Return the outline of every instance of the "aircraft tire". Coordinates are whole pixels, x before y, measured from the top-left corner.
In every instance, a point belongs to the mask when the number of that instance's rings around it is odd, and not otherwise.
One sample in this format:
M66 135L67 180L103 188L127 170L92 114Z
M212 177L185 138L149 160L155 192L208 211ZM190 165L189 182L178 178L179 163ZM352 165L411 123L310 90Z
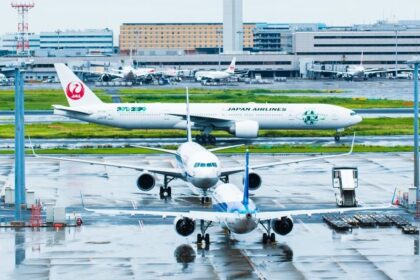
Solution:
M210 245L210 235L209 234L205 234L204 241L205 239L206 247L209 243Z
M197 244L201 244L203 239L201 234L197 234Z
M270 240L273 244L276 240L276 237L274 233L271 233L270 238Z
M268 235L265 233L263 233L263 235L262 240L263 244L267 244L268 239Z

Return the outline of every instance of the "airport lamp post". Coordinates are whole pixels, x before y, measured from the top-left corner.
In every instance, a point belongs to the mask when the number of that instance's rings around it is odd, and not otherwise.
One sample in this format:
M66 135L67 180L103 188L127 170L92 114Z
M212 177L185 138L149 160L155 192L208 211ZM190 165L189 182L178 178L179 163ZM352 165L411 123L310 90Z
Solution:
M17 68L15 71L15 221L22 221L22 206L26 204L25 191L25 162L24 131L24 98L23 83L24 83L21 71Z
M419 113L419 104L418 89L419 69L420 61L420 57L416 57L411 60L407 63L414 65L414 76L413 74L414 80L414 185L416 189L416 202L419 203L420 199L419 173L419 126L418 128L419 122L418 123Z

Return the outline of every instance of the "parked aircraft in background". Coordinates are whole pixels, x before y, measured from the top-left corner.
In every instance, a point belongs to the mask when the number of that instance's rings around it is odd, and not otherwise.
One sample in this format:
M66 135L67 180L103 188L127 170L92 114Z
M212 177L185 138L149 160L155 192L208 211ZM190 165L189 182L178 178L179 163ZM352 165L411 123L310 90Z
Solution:
M227 69L223 71L197 71L195 74L195 79L198 81L208 80L209 81L219 81L224 80L230 77L235 74L236 64L236 58L233 58L233 59L231 63Z
M260 129L328 130L337 130L336 141L340 139L339 132L362 121L362 118L353 111L339 106L323 104L267 104L245 103L215 103L201 104L191 104L191 124L193 129L199 130L203 133L195 138L197 142L215 144L217 140L210 133L214 130L226 131L238 137L251 139L257 137ZM55 114L88 122L128 129L186 129L186 116L184 104L180 103L127 103L111 104L103 103L65 64L56 64L55 67L70 107L59 105L53 105Z
M84 208L88 211L106 215L142 215L168 217L175 217L174 223L176 232L184 237L193 234L198 223L200 232L197 236L197 245L204 241L207 249L210 243L210 235L206 233L208 228L214 224L218 224L230 233L241 234L252 233L260 224L265 231L262 236L262 243L275 242L276 238L275 233L283 236L289 234L292 230L294 225L293 216L302 215L308 215L330 213L339 213L351 211L374 210L387 208L390 206L372 207L338 208L326 209L302 210L260 211L255 204L249 197L250 183L248 179L250 175L249 156L248 151L246 154L245 166L241 169L245 170L244 177L244 186L242 191L235 185L227 183L219 185L213 193L213 207L216 212L206 211L191 211L181 212L159 211L94 209Z

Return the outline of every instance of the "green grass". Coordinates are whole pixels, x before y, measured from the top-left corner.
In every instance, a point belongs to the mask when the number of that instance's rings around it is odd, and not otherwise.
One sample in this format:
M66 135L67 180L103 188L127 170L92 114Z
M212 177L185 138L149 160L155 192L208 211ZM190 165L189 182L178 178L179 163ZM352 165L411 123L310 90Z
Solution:
M393 108L408 107L412 106L412 102L408 102L400 100L374 99L358 98L345 98L325 96L288 96L287 93L325 93L328 91L316 90L218 90L196 89L191 89L191 94L190 101L196 103L244 103L248 102L263 103L324 103L342 106L353 109L366 108ZM120 91L122 101L128 103L149 103L154 102L169 103L167 102L181 103L185 102L185 89L125 89ZM278 92L286 95L272 94ZM341 92L338 90L332 90L335 92Z
M343 91L339 90L316 90L312 89L294 90L274 90L258 89L250 90L228 89L217 89L213 90L203 89L191 89L191 102L204 103L244 103L248 102L265 103L321 103L332 104L354 109L359 108L393 108L408 107L412 106L412 102L408 102L400 100L372 99L360 98L348 98L317 96L289 96L286 94L299 93L339 93ZM171 102L181 103L185 102L185 96L184 89L124 89L120 90L122 102L132 103ZM27 90L25 93L25 110L47 110L52 109L51 105L55 104L60 105L67 105L66 99L62 90ZM14 91L8 90L2 90L0 93L0 110L14 110ZM100 90L95 92L100 99L107 103L111 102L111 97Z
M52 109L52 105L62 105L69 106L62 90L25 90L25 110L48 110ZM14 101L15 95L14 91L10 90L0 90L0 110L14 110ZM95 91L99 98L105 102L111 102L112 98L108 95L101 91Z
M289 145L285 145L283 146L250 146L249 149L251 153L315 153L344 153L349 150L349 146L345 145L323 147L318 145L299 146ZM147 149L133 148L127 147L129 148L93 148L71 149L54 149L36 150L37 154L90 154L107 155L130 154L159 154L159 152L148 150ZM381 152L412 152L414 147L406 146L385 147L383 146L373 146L357 145L353 148L355 153L372 152L372 153ZM246 147L237 148L218 152L220 154L243 153L245 152ZM13 154L14 150L1 150L0 154ZM31 154L31 150L27 150L25 154ZM169 149L174 147L165 147Z
M53 123L51 124L29 124L25 126L26 134L33 138L42 138L46 139L59 138L156 138L169 137L174 138L187 136L184 130L128 130L92 124L64 123ZM363 122L345 131L342 135L352 135L354 131L359 136L382 135L412 135L413 131L413 118L369 118L363 120ZM331 137L336 133L332 130L262 130L259 135L262 137ZM14 138L14 125L0 125L0 138ZM212 134L218 137L232 137L226 132L220 131L216 131ZM195 134L199 134L196 130Z

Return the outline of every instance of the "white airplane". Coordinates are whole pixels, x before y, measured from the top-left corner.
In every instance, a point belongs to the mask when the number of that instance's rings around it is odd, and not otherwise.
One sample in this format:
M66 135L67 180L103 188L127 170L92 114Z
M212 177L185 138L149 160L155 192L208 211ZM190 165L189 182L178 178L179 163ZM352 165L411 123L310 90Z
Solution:
M167 185L174 179L180 179L190 183L203 192L202 203L210 201L207 195L208 190L212 188L221 180L225 182L229 182L229 176L243 171L243 167L222 168L220 161L213 152L235 147L242 146L238 145L227 147L221 147L208 150L199 144L192 141L189 95L187 88L186 99L187 133L187 142L180 145L176 151L172 150L139 146L139 147L174 155L177 161L177 167L172 168L131 165L74 159L69 158L38 156L33 149L34 156L47 159L76 162L81 163L132 169L137 170L142 172L137 180L137 187L143 191L150 191L155 187L156 183L155 174L164 175L164 183L160 190L160 196L162 199L171 196L171 188ZM281 165L321 159L330 158L351 154L354 146L354 136L353 138L352 145L349 153L332 155L289 161L274 162L252 166L252 170ZM261 186L261 177L254 171L249 174L250 189L255 190Z
M207 249L210 242L210 235L205 231L213 224L219 224L230 233L241 234L252 233L260 224L264 231L262 238L263 243L274 242L276 238L275 233L283 236L289 234L293 228L293 216L332 213L340 213L352 211L371 210L385 209L391 206L341 208L306 210L260 211L249 197L250 186L248 181L249 175L249 155L247 151L245 163L244 185L243 192L233 184L222 184L217 187L213 193L213 208L218 212L202 211L174 212L164 211L128 210L93 209L85 208L82 196L82 203L84 208L89 211L105 215L143 215L167 217L175 217L174 224L176 232L182 236L188 236L194 233L198 221L200 232L197 236L197 245L204 241Z
M197 142L215 144L217 140L210 133L214 130L221 130L226 131L240 138L253 138L257 137L260 129L337 130L336 141L340 138L339 132L362 121L362 118L353 111L339 106L323 104L268 104L246 103L216 103L204 104L191 104L191 114L192 128L203 132L195 138ZM55 114L88 122L128 129L186 129L186 117L184 103L127 103L111 104L103 103L65 64L54 64L70 107L59 105L53 105Z
M331 73L338 77L338 78L342 78L350 80L352 80L356 78L362 79L366 79L373 75L380 74L388 73L392 73L396 71L394 68L383 69L379 68L366 68L363 64L363 59L364 55L362 51L361 56L360 65L348 65L345 70L346 71L323 70L311 70L315 72L326 73ZM402 69L397 69L397 71L406 71L410 69L408 68L400 68Z
M195 79L198 81L206 80L217 81L224 80L235 74L236 64L236 58L234 57L231 63L227 69L223 71L197 71L195 74Z
M0 73L0 83L7 83L8 81L8 80L4 74Z
M134 68L131 66L125 66L120 69L116 69L112 68L106 71L98 71L94 70L88 71L85 72L89 73L101 76L100 77L99 79L104 82L108 82L113 80L114 79L118 78L123 79L145 79L150 77L156 74L157 73L155 69L153 68Z

